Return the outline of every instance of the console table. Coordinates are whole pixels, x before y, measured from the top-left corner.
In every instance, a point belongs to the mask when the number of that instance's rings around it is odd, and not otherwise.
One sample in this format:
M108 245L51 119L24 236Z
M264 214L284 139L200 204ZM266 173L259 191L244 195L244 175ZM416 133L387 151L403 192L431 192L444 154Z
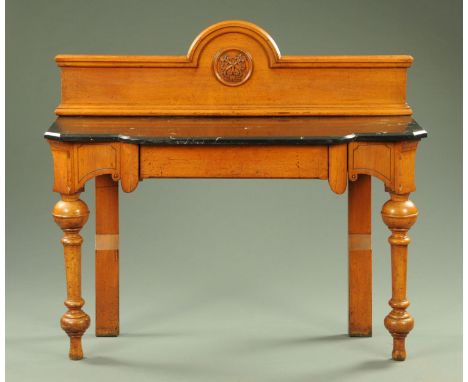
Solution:
M90 318L83 310L84 301L81 292L81 229L88 219L89 209L79 197L89 179L95 178L96 194L96 321L96 336L119 336L119 245L118 182L125 193L134 191L140 181L151 178L300 178L328 180L331 190L338 194L348 193L349 336L372 336L371 175L381 180L391 197L382 208L383 221L390 229L392 286L391 311L383 321L393 338L393 360L406 359L405 338L414 326L406 294L408 231L417 219L418 211L408 195L415 190L415 163L417 144L427 134L411 117L412 111L406 103L406 75L412 61L412 56L282 56L272 38L258 26L242 21L225 21L207 28L195 39L186 56L124 56L60 55L55 58L62 75L61 103L56 110L58 117L45 136L50 145L53 158L54 181L53 190L62 196L51 213L63 232L67 293L65 304L67 311L61 318L61 326L70 338L69 358L76 360L83 358L81 338L90 324Z

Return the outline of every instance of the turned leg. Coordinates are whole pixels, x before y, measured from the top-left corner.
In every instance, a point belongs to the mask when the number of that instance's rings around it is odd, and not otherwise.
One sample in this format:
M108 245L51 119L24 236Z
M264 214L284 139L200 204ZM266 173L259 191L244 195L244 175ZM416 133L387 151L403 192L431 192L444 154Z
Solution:
M69 195L62 194L62 199L55 206L52 212L55 221L64 232L64 236L61 241L64 247L65 266L66 272L67 296L65 306L69 309L61 318L61 327L67 333L70 338L70 346L69 357L73 360L79 360L83 358L81 339L84 333L89 326L90 322L89 316L80 309L84 306L84 301L81 296L81 245L83 240L79 232L88 219L89 211L85 203L79 199L79 193L75 194Z
M406 310L410 304L406 296L407 268L407 247L410 242L407 232L417 219L418 211L414 203L408 200L409 194L398 195L390 192L391 199L385 203L382 209L382 216L385 223L392 232L389 241L391 248L392 278L392 297L389 302L392 310L387 316L384 321L385 326L393 338L393 344L392 359L402 361L406 359L405 338L414 326L414 319Z
M114 181L110 175L101 175L96 178L96 230L95 251L96 293L96 336L119 336L119 227L118 204L118 182Z
M348 279L349 289L348 310L349 314L348 325L348 335L359 337L372 335L372 260L371 237L371 177L368 175L360 174L356 181L349 181L348 198Z

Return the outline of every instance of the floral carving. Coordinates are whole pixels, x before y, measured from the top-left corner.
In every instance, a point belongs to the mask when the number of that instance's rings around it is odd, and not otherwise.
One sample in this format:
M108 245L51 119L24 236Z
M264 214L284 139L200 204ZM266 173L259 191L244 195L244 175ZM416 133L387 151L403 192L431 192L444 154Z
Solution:
M218 52L214 59L213 66L215 74L219 81L226 85L233 86L237 86L243 84L250 77L253 67L253 63L250 54L239 49L235 48L229 48Z

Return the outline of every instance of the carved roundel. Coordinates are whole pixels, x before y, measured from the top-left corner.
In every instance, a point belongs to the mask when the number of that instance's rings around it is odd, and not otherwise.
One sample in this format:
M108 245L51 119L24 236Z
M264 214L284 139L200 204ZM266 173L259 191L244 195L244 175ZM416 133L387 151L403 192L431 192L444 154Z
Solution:
M229 86L238 86L246 82L251 76L253 68L253 61L250 54L238 48L227 48L220 51L214 56L213 63L213 69L217 79L222 83Z

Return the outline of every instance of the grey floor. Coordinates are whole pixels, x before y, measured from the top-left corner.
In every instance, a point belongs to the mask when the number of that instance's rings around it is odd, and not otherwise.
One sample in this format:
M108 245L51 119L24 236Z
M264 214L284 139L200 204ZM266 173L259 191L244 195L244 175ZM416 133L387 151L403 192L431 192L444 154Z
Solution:
M7 381L129 381L133 379L137 381L315 381L461 381L461 339L454 333L429 330L415 330L408 343L409 359L403 363L389 361L391 341L378 320L373 338L349 338L344 333L346 322L344 315L340 317L333 313L332 304L323 303L314 298L302 302L297 298L288 298L285 294L273 299L259 293L241 296L234 293L228 298L214 297L212 291L206 291L211 297L205 297L201 290L187 290L186 294L157 299L148 292L146 306L134 306L129 295L125 301L121 336L117 338L95 338L91 330L84 338L86 358L78 363L66 360L67 340L57 328L48 322L37 325L35 333L17 328L17 334L8 338ZM28 325L26 318L14 324L26 329Z
M76 363L67 359L68 341L58 322L65 309L62 304L65 291L60 233L46 210L41 218L44 224L31 232L28 240L10 240L7 245L7 295L7 343L6 370L8 382L46 381L218 381L298 381L460 381L462 373L461 279L455 263L434 256L444 244L447 253L457 254L457 245L433 242L427 232L431 219L421 219L412 230L409 276L409 296L416 325L408 340L408 360L402 363L390 361L391 338L383 326L383 318L389 311L390 286L388 232L378 216L378 208L386 198L379 184L374 189L375 212L374 217L374 334L372 338L347 338L346 197L333 195L325 182L174 181L143 182L135 193L121 197L121 336L117 338L95 338L93 323L84 338L85 359ZM93 215L83 231L83 295L86 300L85 309L94 321L93 234ZM93 212L92 183L84 197ZM413 198L424 206L425 198Z

